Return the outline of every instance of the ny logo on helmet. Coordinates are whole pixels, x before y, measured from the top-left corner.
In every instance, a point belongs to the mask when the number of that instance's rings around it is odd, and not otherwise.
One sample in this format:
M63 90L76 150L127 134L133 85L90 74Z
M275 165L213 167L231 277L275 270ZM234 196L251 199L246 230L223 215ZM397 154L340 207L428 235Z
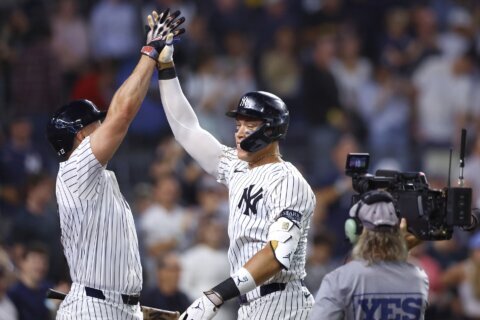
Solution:
M250 100L248 96L244 96L241 100L239 106L248 109L254 109L255 106L254 101Z
M252 190L254 186L253 184L243 190L243 194L238 204L238 206L239 210L242 206L245 201L245 207L243 213L243 214L248 215L252 212L252 214L257 214L257 204L259 200L263 198L263 188L260 188L256 193L252 194Z

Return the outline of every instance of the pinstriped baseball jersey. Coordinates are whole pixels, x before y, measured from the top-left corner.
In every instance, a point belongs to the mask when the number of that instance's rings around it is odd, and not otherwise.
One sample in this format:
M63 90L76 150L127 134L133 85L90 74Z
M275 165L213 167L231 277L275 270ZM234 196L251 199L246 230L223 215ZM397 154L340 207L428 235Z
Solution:
M142 286L142 269L139 255L138 242L131 210L121 193L114 173L105 169L94 156L90 144L90 137L86 137L66 162L61 162L57 178L56 193L62 233L62 242L73 282L94 288L128 294L140 293Z
M230 211L228 231L230 242L230 246L228 254L232 274L239 269L250 259L267 244L267 238L270 225L286 212L294 212L293 221L299 225L302 231L300 241L292 259L290 268L277 274L265 283L284 283L294 280L304 279L305 275L305 266L307 235L315 204L315 199L313 191L297 169L289 162L272 163L249 169L247 162L238 159L236 150L224 146L218 169L218 181L225 184L229 189L229 199ZM258 288L246 294L250 300L260 297Z

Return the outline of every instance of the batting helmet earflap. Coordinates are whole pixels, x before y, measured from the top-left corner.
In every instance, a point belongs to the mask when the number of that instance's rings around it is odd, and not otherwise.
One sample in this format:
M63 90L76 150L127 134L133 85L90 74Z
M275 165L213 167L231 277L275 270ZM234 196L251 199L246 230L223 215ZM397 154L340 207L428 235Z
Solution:
M240 100L236 110L229 111L225 114L230 117L235 118L240 115L263 120L265 122L259 128L243 140L240 144L241 148L249 152L255 152L265 147L274 141L284 138L287 132L289 123L289 112L285 103L277 96L267 92L259 91L245 93Z
M63 106L54 112L47 125L46 132L48 140L57 154L61 161L67 160L67 155L72 149L76 133L86 126L96 121L104 119L106 115L106 112L100 112L94 103L85 99L73 101Z

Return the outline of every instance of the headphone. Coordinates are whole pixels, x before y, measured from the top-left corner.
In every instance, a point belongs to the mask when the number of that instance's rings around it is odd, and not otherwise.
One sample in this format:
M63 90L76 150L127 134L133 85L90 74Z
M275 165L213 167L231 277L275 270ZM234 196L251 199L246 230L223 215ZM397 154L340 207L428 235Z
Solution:
M360 210L363 205L369 205L380 202L386 202L388 203L393 202L392 196L387 192L380 190L373 190L367 192L362 195L356 205L357 205L354 216L347 219L344 226L346 238L350 241L351 244L355 244L363 231L363 225L361 221L358 217Z

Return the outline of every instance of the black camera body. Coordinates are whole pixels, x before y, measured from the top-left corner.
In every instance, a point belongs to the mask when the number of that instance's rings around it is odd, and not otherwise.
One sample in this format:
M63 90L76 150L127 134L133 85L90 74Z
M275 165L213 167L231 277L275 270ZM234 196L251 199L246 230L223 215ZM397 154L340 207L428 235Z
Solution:
M347 155L346 166L346 174L352 178L353 189L359 193L352 197L352 204L356 202L362 194L368 191L378 189L384 189L393 195L395 207L399 216L407 219L408 230L418 238L424 240L446 240L452 237L454 227L469 228L472 224L472 214L471 210L472 188L456 187L446 187L441 190L431 189L424 173L420 172L400 172L389 170L379 170L373 175L367 173L370 157L368 153L351 153Z

